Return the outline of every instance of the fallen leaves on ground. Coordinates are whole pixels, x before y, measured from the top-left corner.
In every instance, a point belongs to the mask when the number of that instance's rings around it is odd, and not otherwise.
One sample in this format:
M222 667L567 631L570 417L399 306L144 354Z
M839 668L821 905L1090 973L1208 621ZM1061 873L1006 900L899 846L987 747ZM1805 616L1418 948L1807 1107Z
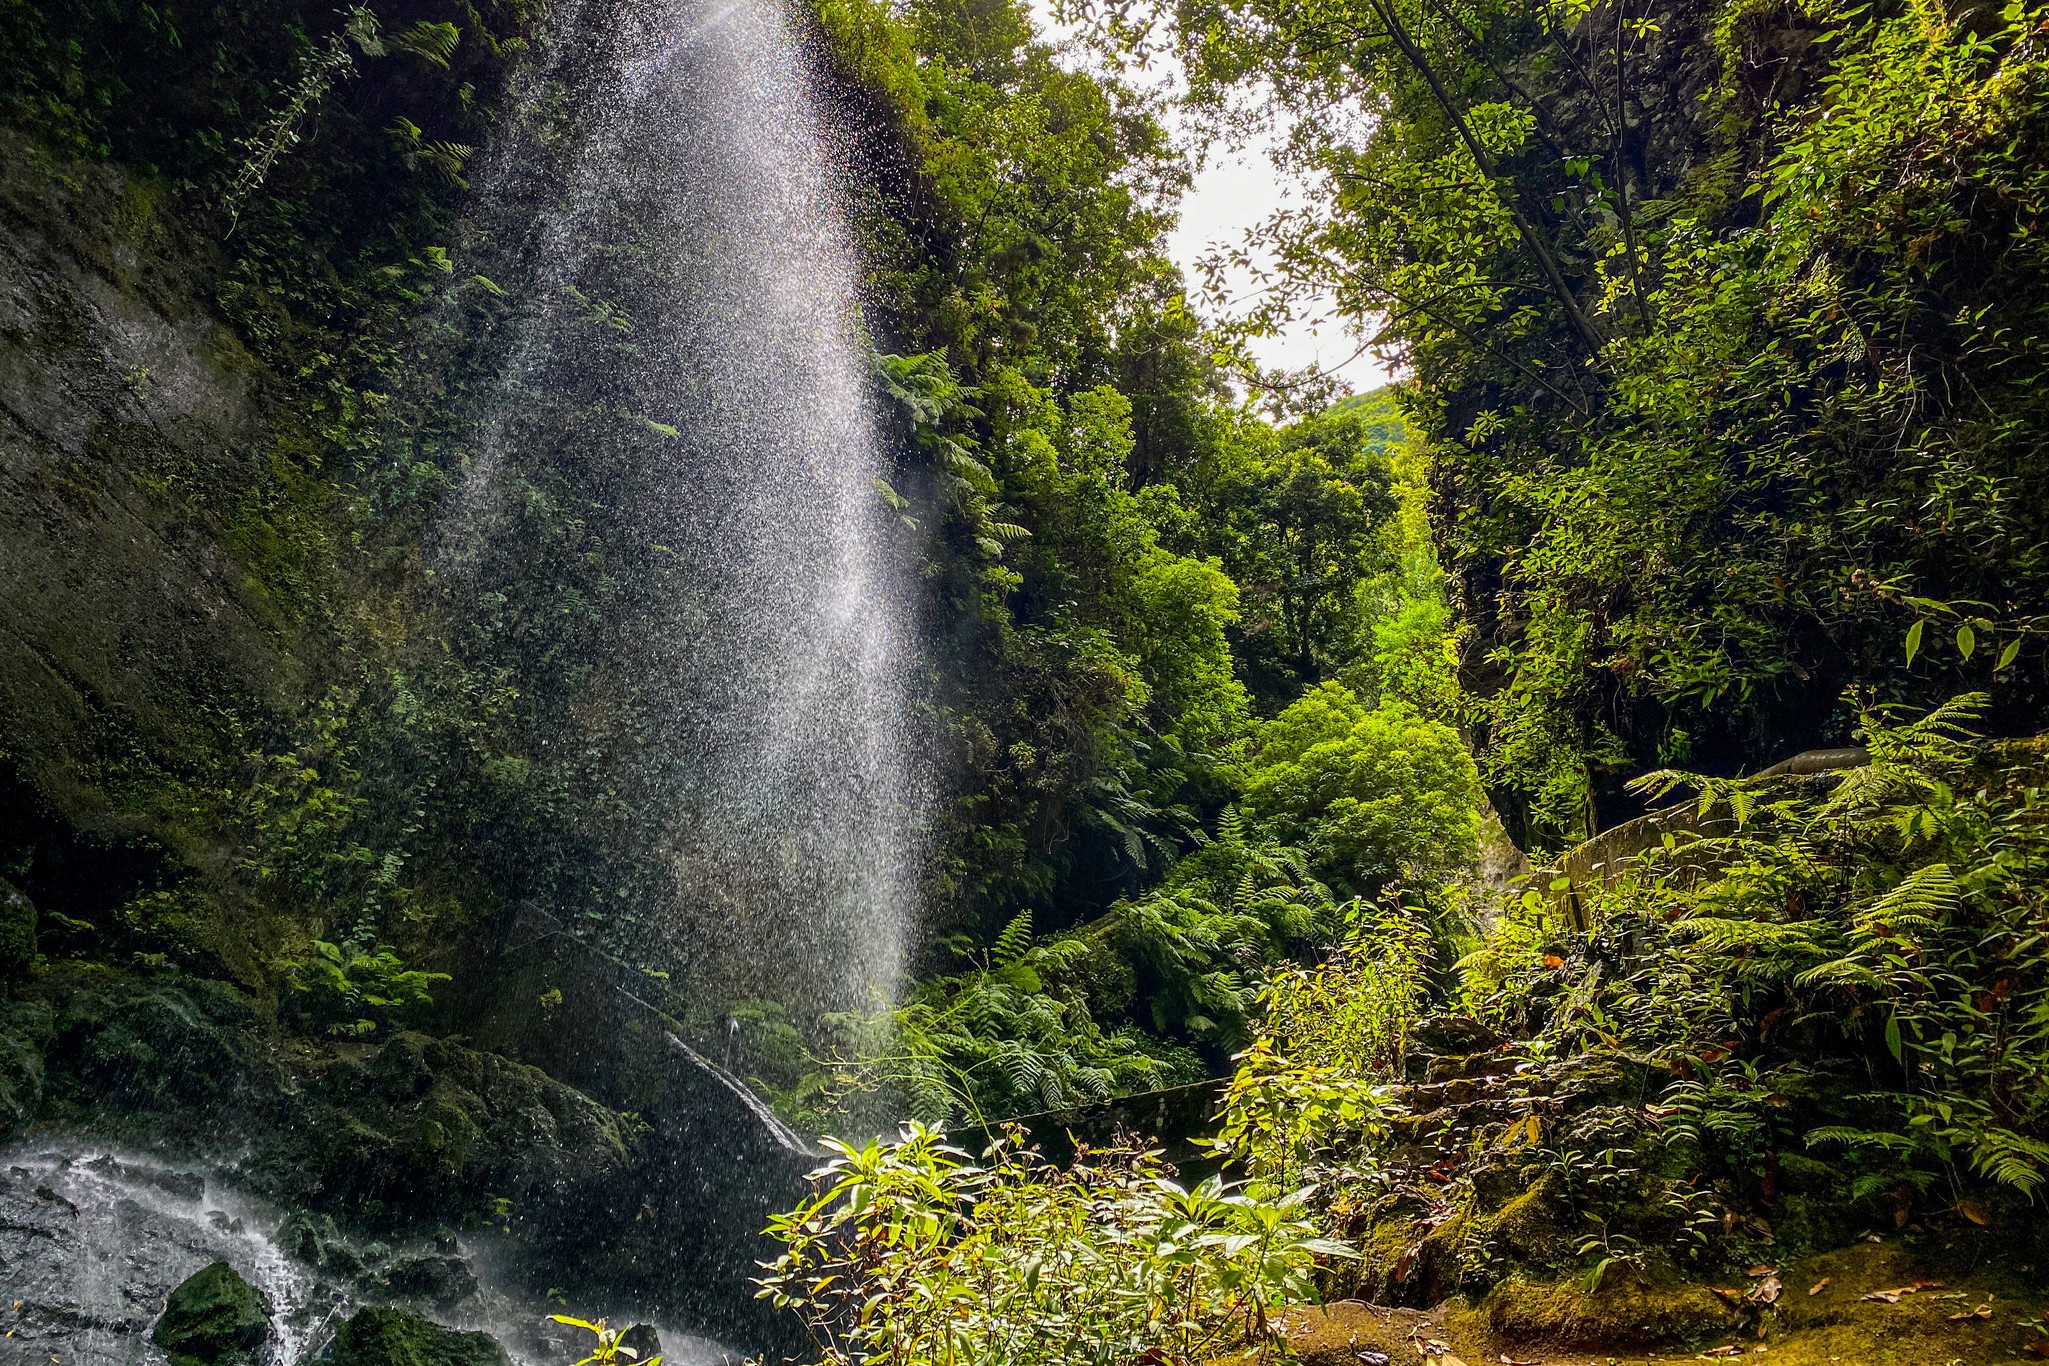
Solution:
M1963 1311L1949 1315L1947 1320L1953 1322L1974 1319L1990 1320L1994 1314L1991 1305L1987 1304L1973 1310Z
M1807 1293L1810 1297L1818 1294L1830 1284L1832 1278L1825 1276L1808 1289Z

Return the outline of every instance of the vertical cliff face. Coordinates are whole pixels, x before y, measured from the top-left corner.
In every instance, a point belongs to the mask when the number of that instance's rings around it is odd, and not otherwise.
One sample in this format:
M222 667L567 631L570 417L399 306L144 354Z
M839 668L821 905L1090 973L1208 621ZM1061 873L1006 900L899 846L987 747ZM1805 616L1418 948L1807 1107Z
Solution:
M0 172L0 570L0 799L9 807L8 872L51 911L89 919L169 877L172 863L223 876L225 853L177 795L223 778L252 739L285 728L332 667L324 614L331 609L335 489L279 449L291 426L278 424L279 387L202 295L219 254L182 222L162 183L117 165L62 162L11 136ZM214 947L253 972L247 953L218 938Z
M619 831L657 827L674 790L619 783L637 746L662 740L677 771L694 757L660 709L685 680L621 682L620 660L691 660L723 642L648 644L617 607L623 597L679 613L674 547L718 549L709 528L651 526L692 506L676 433L715 428L705 391L658 356L634 359L640 390L670 392L670 407L606 387L514 386L505 425L539 445L491 490L506 510L490 576L456 573L447 535L523 317L540 310L574 336L626 340L593 293L574 300L503 230L528 204L470 217L502 101L542 18L531 5L378 5L375 23L319 5L160 6L154 28L80 5L0 3L0 573L0 1141L83 1130L218 1167L288 1210L317 1211L360 1241L500 1229L508 1282L618 1296L742 1339L769 1341L746 1286L764 1220L810 1160L682 1040L709 1006L560 932L636 908L635 888L697 905L671 844L621 843ZM772 635L821 612L870 648L879 587L785 601L763 628ZM749 515L788 519L833 553L818 496L758 490ZM543 138L558 87L529 70L528 131ZM747 433L722 432L725 483L752 479ZM833 375L858 417L866 361L841 348ZM674 927L619 936L608 947L692 948ZM724 376L773 418L774 376ZM817 793L797 765L777 795L789 812ZM839 713L815 706L798 744L830 738ZM833 487L867 515L866 473ZM794 323L850 333L800 300ZM625 362L599 345L579 352L587 370ZM801 461L806 433L781 433L779 451ZM850 905L838 936L872 929ZM703 263L711 242L668 244Z

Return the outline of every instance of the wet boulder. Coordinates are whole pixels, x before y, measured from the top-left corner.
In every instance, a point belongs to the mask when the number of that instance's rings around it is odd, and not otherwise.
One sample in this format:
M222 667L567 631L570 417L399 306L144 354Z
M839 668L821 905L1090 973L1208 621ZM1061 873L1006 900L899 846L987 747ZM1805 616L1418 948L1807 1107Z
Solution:
M320 1366L511 1366L503 1348L485 1333L450 1330L414 1314L394 1309L365 1307L344 1323L320 1360Z
M168 1296L165 1310L155 1326L152 1339L169 1354L173 1366L235 1366L252 1361L270 1335L270 1306L260 1292L248 1284L226 1261L216 1260L178 1285Z
M467 1262L459 1254L435 1251L403 1253L394 1257L378 1271L377 1279L387 1294L395 1297L425 1301L438 1308L449 1309L479 1292L479 1282Z
M363 1272L365 1260L340 1231L332 1215L295 1210L282 1224L277 1235L278 1245L289 1255L331 1277L343 1280Z

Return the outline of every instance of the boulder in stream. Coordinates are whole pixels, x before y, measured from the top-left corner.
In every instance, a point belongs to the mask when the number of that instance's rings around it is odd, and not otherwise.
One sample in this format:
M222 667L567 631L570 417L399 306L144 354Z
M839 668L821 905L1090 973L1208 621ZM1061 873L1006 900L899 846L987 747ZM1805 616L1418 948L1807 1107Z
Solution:
M494 1340L484 1333L450 1330L419 1316L395 1309L364 1307L342 1325L320 1361L320 1366L511 1366L506 1351Z
M171 1292L153 1333L153 1340L169 1354L173 1366L231 1366L250 1361L270 1336L270 1307L261 1293L247 1283L225 1260L216 1260L186 1279Z

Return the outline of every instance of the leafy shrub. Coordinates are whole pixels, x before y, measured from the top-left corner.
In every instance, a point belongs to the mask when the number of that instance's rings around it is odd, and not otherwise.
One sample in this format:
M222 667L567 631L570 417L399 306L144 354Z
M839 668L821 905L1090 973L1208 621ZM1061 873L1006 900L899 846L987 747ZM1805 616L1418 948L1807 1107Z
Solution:
M1318 1264L1350 1250L1319 1235L1305 1212L1306 1190L1282 1194L1267 1186L1234 1187L1214 1177L1191 1190L1173 1181L1155 1154L1122 1149L1083 1154L1070 1169L1056 1168L1010 1141L994 1144L981 1166L915 1124L896 1143L828 1144L837 1156L819 1173L817 1194L770 1226L787 1248L760 1280L762 1297L799 1313L811 1328L825 1366L1121 1366L1136 1361L1200 1360L1250 1340L1262 1361L1279 1355L1269 1316L1276 1307L1314 1297Z
M1392 697L1371 708L1341 684L1326 683L1309 692L1257 731L1253 756L1246 767L1242 802L1247 815L1266 824L1280 839L1306 846L1325 875L1358 891L1373 892L1404 872L1444 874L1471 862L1477 843L1479 794L1478 772L1457 730Z

